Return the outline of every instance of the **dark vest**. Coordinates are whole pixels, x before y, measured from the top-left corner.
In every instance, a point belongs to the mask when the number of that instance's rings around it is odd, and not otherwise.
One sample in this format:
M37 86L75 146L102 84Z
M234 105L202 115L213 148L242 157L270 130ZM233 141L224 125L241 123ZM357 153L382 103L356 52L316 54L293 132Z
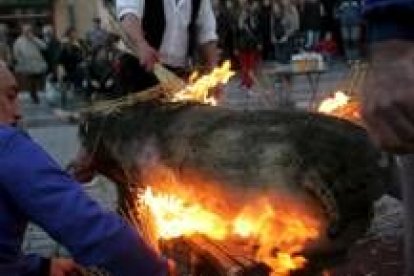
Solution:
M163 0L149 0L145 1L143 18L142 23L143 30L145 34L145 38L152 47L159 49L161 45L163 36L165 29L166 22L164 10ZM189 55L192 55L194 51L196 43L196 21L200 6L201 0L192 0L192 7L191 18L190 23L188 28L189 42Z

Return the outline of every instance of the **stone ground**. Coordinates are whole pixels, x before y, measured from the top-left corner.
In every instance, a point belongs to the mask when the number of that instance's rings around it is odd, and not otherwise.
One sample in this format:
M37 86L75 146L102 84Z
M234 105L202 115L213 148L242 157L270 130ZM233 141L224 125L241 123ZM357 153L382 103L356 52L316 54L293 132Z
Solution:
M343 263L331 270L329 275L334 276L399 276L403 275L403 220L403 210L400 202L390 196L385 196L377 202L375 208L375 216L370 230L364 237L351 247Z
M401 267L401 237L403 229L401 220L402 210L400 203L389 197L384 197L377 205L376 216L370 233L352 248L348 262L331 272L331 275L343 276L348 275L382 275L387 276L400 275ZM55 115L53 107L46 103L46 94L41 94L43 102L39 105L33 105L29 100L26 94L22 94L21 99L24 117L23 125L37 142L43 146L62 166L66 165L74 155L78 146L76 125L63 121ZM223 105L237 109L277 108L277 101L281 88L280 82L274 81L260 73L260 83L250 91L240 87L238 77L234 78L225 89L223 100ZM51 239L36 226L30 225L23 247L25 251L41 254L45 256L59 256L66 255L65 250ZM321 76L317 102L338 89L344 89L344 80L349 74L349 68L342 64L334 64L329 71ZM87 192L108 208L113 210L116 205L116 193L114 187L101 178L97 178L91 183L84 185ZM311 97L309 90L309 84L304 76L294 78L293 92L291 98L299 108L307 108Z

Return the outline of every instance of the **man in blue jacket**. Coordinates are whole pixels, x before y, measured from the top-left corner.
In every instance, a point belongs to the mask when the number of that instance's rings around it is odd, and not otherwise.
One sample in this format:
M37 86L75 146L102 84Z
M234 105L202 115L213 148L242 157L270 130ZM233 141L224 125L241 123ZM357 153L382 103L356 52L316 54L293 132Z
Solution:
M403 193L405 212L405 276L414 276L414 146L414 0L365 0L365 14L367 18L371 52L371 67L363 91L363 116L372 138L380 147L390 152L400 154L397 158L403 187Z
M15 127L20 115L19 106L17 100L17 87L15 79L6 66L0 63L0 275L11 276L69 275L77 270L75 263L70 261L54 260L49 260L33 255L24 255L21 251L21 245L26 227L29 220L39 225L56 240L66 247L72 255L76 263L85 266L99 266L116 276L161 275L167 275L168 271L167 261L156 254L128 224L115 214L102 209L82 191L81 185L76 182L57 165L42 148L32 141L26 134Z

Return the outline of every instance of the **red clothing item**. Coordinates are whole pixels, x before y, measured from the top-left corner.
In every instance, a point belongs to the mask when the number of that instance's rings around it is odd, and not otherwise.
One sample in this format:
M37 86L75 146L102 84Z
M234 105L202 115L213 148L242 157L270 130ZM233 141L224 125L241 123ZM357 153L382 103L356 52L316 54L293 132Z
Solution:
M321 54L333 56L337 54L338 52L338 47L335 41L333 40L322 40L315 45L314 50Z
M238 56L240 66L241 76L241 85L247 88L251 88L253 85L254 81L252 77L253 72L256 70L260 59L259 52L255 50L241 50Z

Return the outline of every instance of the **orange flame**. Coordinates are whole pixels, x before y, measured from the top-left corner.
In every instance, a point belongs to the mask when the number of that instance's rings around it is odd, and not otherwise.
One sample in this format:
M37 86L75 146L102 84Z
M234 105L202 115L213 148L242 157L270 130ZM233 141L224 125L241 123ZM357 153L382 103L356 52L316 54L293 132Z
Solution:
M360 125L361 121L360 110L360 106L358 102L354 99L347 95L341 91L335 93L334 97L330 97L324 100L320 105L318 109L319 112L333 116L351 121Z
M152 189L148 188L145 192L142 198L143 202L149 207L155 221L156 231L159 237L165 239L169 239L201 233L208 234L212 238L220 240L224 239L227 234L227 224L221 217L205 209L199 204L189 204L179 197L169 194L162 194L154 195Z
M324 100L320 105L318 109L319 112L327 114L331 114L331 113L339 108L344 106L349 103L350 99L351 98L344 93L345 92L339 91L335 93L334 97L331 97Z
M251 244L258 245L257 250L252 255L257 261L265 263L274 270L271 275L276 276L289 275L290 271L302 268L306 265L306 259L298 255L304 248L307 243L318 238L322 226L319 220L293 206L275 207L269 197L263 197L251 199L243 204L241 208L233 213L214 210L211 203L201 201L206 200L217 201L218 195L202 194L203 200L198 199L185 188L174 188L174 192L154 192L153 188L148 188L139 197L141 206L145 206L152 216L154 221L156 235L161 239L167 240L179 237L201 234L218 241L237 239L244 240ZM177 180L173 179L175 185Z
M221 84L225 84L234 76L235 72L231 70L231 65L230 61L225 61L220 67L214 68L210 74L199 77L198 72L195 72L190 76L189 83L186 87L179 91L174 94L171 100L172 102L189 101L194 101L212 105L215 106L217 105L217 101L214 96L210 95L210 90Z
M306 265L307 262L305 258L298 256L296 256L296 257L286 253L278 253L276 257L277 258L267 258L262 260L273 268L273 271L272 276L275 276L288 275L289 272L292 271L302 268Z

